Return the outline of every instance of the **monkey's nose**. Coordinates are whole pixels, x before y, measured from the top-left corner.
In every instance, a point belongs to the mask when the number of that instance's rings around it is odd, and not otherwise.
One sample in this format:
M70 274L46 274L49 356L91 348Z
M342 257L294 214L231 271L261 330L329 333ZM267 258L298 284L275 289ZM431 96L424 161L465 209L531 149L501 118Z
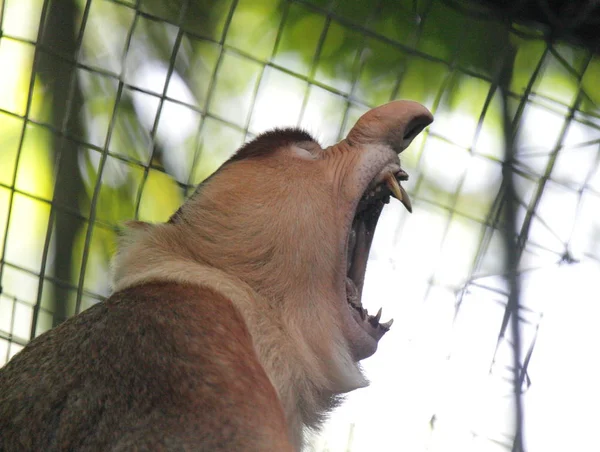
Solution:
M433 121L433 116L425 106L413 101L394 101L370 110L360 117L356 124L349 133L347 139L351 145L380 144L388 145L397 153L402 152L423 129Z

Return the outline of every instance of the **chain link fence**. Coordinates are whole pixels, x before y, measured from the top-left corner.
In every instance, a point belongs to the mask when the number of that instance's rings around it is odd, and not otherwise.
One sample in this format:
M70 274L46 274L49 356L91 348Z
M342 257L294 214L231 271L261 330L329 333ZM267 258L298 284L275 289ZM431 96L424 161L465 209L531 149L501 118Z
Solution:
M430 108L437 120L403 155L403 166L412 177L405 186L413 199L415 213L409 217L392 202L383 213L371 255L364 297L383 299L384 311L396 318L393 331L365 366L373 386L352 396L311 443L313 450L510 450L593 449L598 400L592 354L598 335L592 321L598 313L595 284L600 272L600 60L597 54L599 9L593 1L562 7L550 2L469 2L453 0L397 1L263 0L184 1L138 0L6 0L1 3L0 82L0 365L33 338L109 295L109 265L120 223L130 218L164 222L194 188L248 139L272 127L296 125L308 129L325 145L341 138L365 110L396 98L415 99Z

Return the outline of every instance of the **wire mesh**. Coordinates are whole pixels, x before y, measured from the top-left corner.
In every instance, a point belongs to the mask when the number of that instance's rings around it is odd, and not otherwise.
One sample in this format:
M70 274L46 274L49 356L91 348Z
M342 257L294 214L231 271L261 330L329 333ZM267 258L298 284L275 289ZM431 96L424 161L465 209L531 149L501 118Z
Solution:
M494 328L492 351L486 354L488 372L514 389L515 425L505 433L485 434L473 427L470 435L507 449L521 450L521 393L532 385L528 372L544 311L544 303L530 295L518 298L523 279L535 271L600 260L600 223L594 213L600 203L600 118L599 101L600 61L593 51L553 41L554 34L527 28L482 4L444 0L363 3L296 0L262 2L260 8L245 0L217 2L103 1L56 2L2 2L0 61L24 66L13 78L21 98L0 97L0 116L6 138L0 165L0 362L6 361L34 337L109 295L108 264L120 221L131 218L161 220L243 142L269 127L296 124L316 133L326 145L343 136L361 113L383 101L410 97L427 105L438 119L413 146L407 165L412 176L409 193L423 213L418 222L401 218L390 229L396 251L415 241L421 248L411 248L424 264L412 268L383 252L373 258L391 262L399 274L417 273L424 283L414 289L420 301L451 299L451 330L461 329L462 311L484 309ZM445 361L474 352L459 341L445 349ZM597 8L589 1L589 15L569 17L569 29L581 43L576 21L590 20ZM166 206L154 206L156 192L173 194ZM429 413L431 431L436 431L440 415L433 406ZM30 18L29 29L14 24L19 13ZM427 237L415 240L426 221L433 222ZM557 220L558 206L569 221Z

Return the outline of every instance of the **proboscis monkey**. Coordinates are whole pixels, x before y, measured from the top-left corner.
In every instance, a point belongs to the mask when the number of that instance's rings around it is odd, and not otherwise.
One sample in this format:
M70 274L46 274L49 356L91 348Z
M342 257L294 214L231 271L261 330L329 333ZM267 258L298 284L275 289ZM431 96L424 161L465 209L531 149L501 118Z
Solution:
M316 428L342 394L367 385L358 362L372 355L393 322L380 323L381 310L370 316L360 301L370 245L380 213L391 195L400 200L410 212L412 206L401 182L409 177L400 166L399 154L433 118L427 109L413 101L396 101L366 112L343 141L324 149L308 133L295 129L273 130L246 144L200 186L167 224L129 223L114 261L113 296L33 340L0 371L0 451L113 451L136 450L245 451L292 451L302 449L304 428Z

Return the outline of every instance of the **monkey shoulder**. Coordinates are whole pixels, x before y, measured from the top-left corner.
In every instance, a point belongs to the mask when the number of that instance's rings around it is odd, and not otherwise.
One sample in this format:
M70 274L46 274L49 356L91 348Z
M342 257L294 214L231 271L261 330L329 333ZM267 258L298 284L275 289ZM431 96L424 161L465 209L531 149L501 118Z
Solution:
M280 402L254 351L251 337L240 314L228 299L213 290L197 286L155 282L123 290L35 339L0 371L0 432L0 446L15 446L28 450L88 450L129 449L129 445L147 444L149 451L158 448L168 450L192 447L196 450L228 450L243 445L245 450L268 450L276 441L281 450L287 450L286 426Z

